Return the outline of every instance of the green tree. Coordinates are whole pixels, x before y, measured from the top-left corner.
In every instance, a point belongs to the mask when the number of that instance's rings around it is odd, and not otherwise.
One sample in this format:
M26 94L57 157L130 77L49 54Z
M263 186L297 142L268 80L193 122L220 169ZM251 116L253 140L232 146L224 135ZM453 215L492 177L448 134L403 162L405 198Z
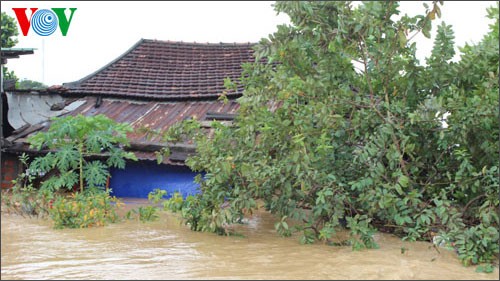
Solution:
M399 2L366 1L354 8L350 2L334 1L330 2L280 1L275 4L276 11L290 15L292 25L279 25L276 32L256 46L257 63L245 65L241 81L245 88L244 95L239 99L240 107L234 126L227 127L215 122L213 137L208 138L199 129L199 124L191 120L172 128L166 135L176 139L194 138L198 153L186 160L192 169L207 172L203 178L199 177L202 192L194 198L184 201L183 214L192 229L225 233L224 225L238 221L246 213L257 207L258 200L263 201L266 209L280 217L275 225L278 232L287 236L298 231L302 232L301 243L311 243L318 239L328 242L341 226L351 231L349 242L354 249L377 247L372 235L377 230L389 231L411 240L432 240L431 233L438 232L449 246L453 242L465 265L492 261L498 254L499 195L498 164L499 139L498 96L499 55L498 44L498 6L489 9L489 17L495 20L490 33L477 45L463 47L461 62L452 62L454 37L451 27L445 24L438 26L433 50L424 67L416 57L417 44L411 40L419 32L429 38L433 19L441 16L441 2L424 3L425 14L411 17L407 15L399 16Z
M38 150L45 149L51 150L45 156L34 159L29 168L31 172L42 173L57 172L42 183L41 189L46 189L53 193L63 187L71 189L78 183L82 193L85 185L88 188L103 187L106 183L110 167L125 168L125 159L137 160L133 152L125 152L122 148L130 143L125 133L133 131L130 125L116 122L101 114L88 117L81 115L54 118L48 132L41 132L29 137L30 146ZM103 155L107 156L105 161L97 160Z
M19 81L17 86L16 87L16 88L21 89L46 89L47 87L48 86L40 82L27 79L21 79L23 80Z
M9 16L5 12L1 12L1 30L2 28L1 37L1 47L4 48L10 48L15 46L18 42L17 38L15 37L19 35L18 31L17 26L14 18Z
M5 12L1 12L1 48L10 48L15 46L18 42L16 36L18 36L18 31L16 23L14 18L9 16ZM8 71L7 67L4 66L3 71L4 79L17 79L13 71Z

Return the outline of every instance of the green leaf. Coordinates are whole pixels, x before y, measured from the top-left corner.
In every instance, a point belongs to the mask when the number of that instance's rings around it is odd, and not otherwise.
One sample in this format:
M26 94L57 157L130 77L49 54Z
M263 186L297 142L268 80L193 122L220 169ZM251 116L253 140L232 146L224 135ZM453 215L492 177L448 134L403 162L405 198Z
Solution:
M72 190L73 186L77 184L79 179L78 175L79 174L73 171L69 171L60 175L58 182L58 189L61 187L65 187L70 190Z
M107 160L106 163L109 167L115 167L121 169L125 168L125 165L126 163L124 159L124 153L121 149L115 148L111 148L109 152L110 155Z
M356 24L355 26L354 33L358 33L361 29L363 26L362 24Z
M413 220L410 218L412 217L406 216L402 218L404 219L404 221L409 224L413 223Z
M60 150L56 152L54 156L56 163L56 167L61 171L66 171L70 169L74 169L78 167L80 158L80 155L78 151L75 147L69 146L63 146L63 147L59 149Z
M401 175L398 180L398 184L402 187L404 188L408 187L409 180L407 176L403 175Z
M479 273L492 273L494 271L494 267L490 264L485 264L487 265L481 265L477 266L476 270L475 271Z
M398 184L394 186L396 187L395 188L397 192L399 195L403 195L404 193L400 185Z
M99 161L93 161L86 163L83 168L83 174L87 184L87 186L92 187L103 187L107 180L108 175L109 177L109 172L106 165Z
M398 37L399 43L401 48L405 47L406 45L407 40L406 35L405 35L403 30L399 30L401 31L398 31Z
M289 229L288 224L284 221L282 222L281 223L283 228L287 230Z
M155 154L158 166L160 164L162 164L163 160L163 154L161 152L157 151L155 151Z
M439 19L440 17L441 19L441 10L438 5L434 5L434 9Z

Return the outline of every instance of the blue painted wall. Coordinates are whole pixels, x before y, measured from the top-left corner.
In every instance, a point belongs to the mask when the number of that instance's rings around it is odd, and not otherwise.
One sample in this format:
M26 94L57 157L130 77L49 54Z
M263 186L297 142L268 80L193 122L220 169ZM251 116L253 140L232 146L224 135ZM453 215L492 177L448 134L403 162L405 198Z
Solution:
M198 174L193 172L187 167L183 166L165 165L157 165L155 161L140 161L127 163L125 169L110 169L111 176L109 186L112 190L111 195L118 197L148 198L148 193L157 188L167 190L167 198L171 197L173 193L177 191L181 192L184 198L188 195L199 193L198 184L194 182L194 177Z

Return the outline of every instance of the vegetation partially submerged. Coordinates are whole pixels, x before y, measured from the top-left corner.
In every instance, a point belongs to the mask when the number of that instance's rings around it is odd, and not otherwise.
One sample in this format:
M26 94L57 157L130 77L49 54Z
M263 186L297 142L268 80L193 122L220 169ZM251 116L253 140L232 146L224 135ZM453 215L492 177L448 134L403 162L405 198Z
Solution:
M411 40L419 32L429 38L433 19L441 15L441 1L426 7L425 15L399 17L398 2L365 2L354 8L347 2L276 2L275 9L289 15L293 25L281 25L276 32L256 46L257 63L245 65L240 83L245 86L245 93L239 100L241 107L232 127L213 121L214 134L209 139L196 120L186 120L164 133L167 141L195 140L198 154L188 158L187 163L193 170L205 172L196 178L202 192L183 198L177 193L163 203L163 208L180 213L192 230L229 234L229 225L240 222L263 202L266 209L278 217L274 227L283 237L301 232L300 243L320 241L333 245L332 239L341 227L350 230L350 238L343 243L357 249L378 247L372 235L377 231L389 231L407 240L425 240L455 249L464 265L487 263L477 270L488 272L499 253L499 186L498 169L499 137L498 87L499 65L498 3L487 12L495 22L481 42L460 48L461 58L457 63L452 60L455 54L452 28L444 23L438 27L432 52L423 66L415 56L417 45ZM88 227L116 221L108 190L103 190L110 166L124 168L125 159L134 159L133 155L121 150L120 145L127 145L125 134L130 128L97 115L93 120L77 117L56 119L49 132L38 134L30 140L39 150L45 147L54 151L34 160L16 184L13 200L5 202L8 206L28 214L49 214L57 227ZM158 206L148 206L130 212L125 216L145 222L158 218ZM157 189L148 199L157 205L166 193ZM31 185L34 175L48 175L37 190ZM103 152L108 154L106 160L90 159ZM234 81L227 80L227 87L234 87Z
M47 132L40 132L28 139L31 147L44 152L43 156L36 157L31 161L25 153L19 159L26 168L13 183L12 194L2 194L2 205L8 209L24 215L37 216L50 216L56 228L78 228L100 226L116 221L118 218L114 206L121 204L117 198L110 196L110 191L107 187L110 167L125 168L125 159L136 160L135 155L129 152L125 152L122 148L128 145L126 133L132 130L130 125L118 123L102 115L87 117L80 115L53 118L51 126Z
M488 10L488 17L494 20L489 32L478 44L462 46L460 61L454 62L454 36L451 27L444 23L438 26L433 51L422 65L415 56L417 45L411 40L418 32L429 38L433 20L441 15L442 2L433 2L431 7L425 4L425 15L399 16L398 2L364 2L355 8L348 2L293 2L276 2L275 10L289 15L293 25L282 25L256 47L257 63L245 65L240 83L246 87L240 100L239 114L231 128L215 121L213 137L207 138L197 120L188 120L166 132L166 139L181 141L192 139L197 143L197 153L186 161L193 170L206 172L205 176L196 178L201 185L201 193L185 200L177 198L171 199L170 208L180 212L191 229L225 234L225 225L238 221L244 215L255 209L257 200L265 201L265 208L279 217L275 226L279 234L289 236L295 232L302 232L301 242L329 241L341 226L351 231L350 245L355 249L377 247L372 235L377 230L390 231L407 240L425 240L440 239L439 244L454 247L464 265L493 262L499 254L499 171L498 164L499 142L498 84L499 70L498 3ZM232 87L235 81L227 80L227 86ZM290 219L301 223L290 226Z

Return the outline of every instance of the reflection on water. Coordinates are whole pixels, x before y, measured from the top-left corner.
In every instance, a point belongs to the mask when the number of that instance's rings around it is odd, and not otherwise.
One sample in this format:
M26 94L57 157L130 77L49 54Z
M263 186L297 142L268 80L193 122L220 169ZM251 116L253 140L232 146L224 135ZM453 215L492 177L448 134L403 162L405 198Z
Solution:
M460 279L464 280L481 279L498 280L498 267L493 274L475 273L475 267L463 267L453 252L442 249L439 253L425 242L406 242L387 234L377 234L376 239L381 249L354 252L348 247L333 247L320 244L310 245L300 245L297 239L279 237L274 230L272 216L262 211L249 218L249 223L238 227L238 231L243 237L233 236L229 237L191 231L179 222L175 215L163 213L159 221L144 223L136 221L128 221L99 228L54 230L50 221L24 218L2 213L1 218L1 279L216 279ZM408 249L403 255L401 247Z

